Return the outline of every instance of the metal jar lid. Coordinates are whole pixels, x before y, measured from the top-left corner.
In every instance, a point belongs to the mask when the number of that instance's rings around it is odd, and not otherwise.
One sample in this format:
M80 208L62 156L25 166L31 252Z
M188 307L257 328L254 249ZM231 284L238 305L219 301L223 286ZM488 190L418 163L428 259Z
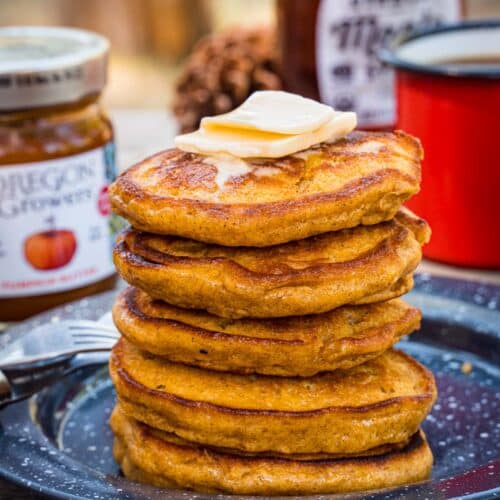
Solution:
M106 38L91 32L70 28L40 27L0 27L0 111L27 109L73 102L89 95L99 93L106 84L107 60L109 44Z

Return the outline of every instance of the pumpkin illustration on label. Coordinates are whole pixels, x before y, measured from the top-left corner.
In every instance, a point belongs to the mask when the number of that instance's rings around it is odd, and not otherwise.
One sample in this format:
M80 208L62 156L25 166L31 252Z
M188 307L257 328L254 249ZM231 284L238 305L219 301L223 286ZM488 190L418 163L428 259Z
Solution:
M71 261L75 254L77 247L77 240L73 231L66 229L57 229L53 228L51 229L31 234L24 240L24 252L27 262L34 268L41 271L45 271L57 269L66 266ZM54 226L53 217L47 220Z

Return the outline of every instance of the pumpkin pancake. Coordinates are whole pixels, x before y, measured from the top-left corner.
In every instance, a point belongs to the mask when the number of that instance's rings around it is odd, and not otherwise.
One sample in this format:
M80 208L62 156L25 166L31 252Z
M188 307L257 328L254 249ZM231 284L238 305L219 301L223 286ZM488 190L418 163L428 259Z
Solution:
M224 448L212 446L208 447L202 444L190 442L172 433L153 428L131 417L126 416L118 402L110 418L110 424L117 418L126 419L143 426L152 434L157 437L180 445L187 445L192 447L196 447L200 446L228 454L244 457L262 457L285 458L298 461L325 460L344 458L360 457L382 455L394 451L400 450L407 446L411 440L411 436L406 440L402 442L383 445L361 452L355 455L347 453L341 454L329 454L325 453L305 454L281 454L274 451L271 455L269 452L261 453L252 453L230 448ZM119 414L119 417L114 417L113 414Z
M346 304L367 303L387 300L407 292L412 286L411 274L421 259L421 245L429 239L430 230L426 222L407 211L400 211L393 220L370 226L362 226L312 237L307 239L266 248L228 247L207 244L176 237L160 236L129 229L119 236L114 252L114 261L120 275L131 284L142 289L153 297L181 307L206 310L218 316L232 318L247 317L262 318L321 313Z
M404 447L380 455L360 457L298 460L282 457L238 455L188 442L167 433L161 433L127 416L117 407L113 412L110 423L115 434L114 455L126 476L130 479L163 487L187 489L208 493L225 493L257 495L292 495L352 492L406 484L423 480L429 476L432 464L432 454L422 431L415 433Z
M180 362L214 370L287 376L310 376L322 371L350 368L380 354L394 344L402 336L410 333L419 327L421 312L398 299L385 302L361 306L346 306L318 315L272 319L248 319L230 320L217 317L203 311L183 309L153 299L139 289L129 288L119 295L113 308L113 318L118 329L128 340L141 349L166 358L174 362Z
M136 229L152 233L179 236L199 241L229 246L268 246L352 227L362 224L369 225L391 219L404 201L419 190L422 149L418 140L400 131L392 132L354 132L334 143L324 143L297 154L275 159L233 159L233 165L227 158L219 159L172 149L157 154L142 161L120 175L109 191L113 211L129 220Z
M121 406L126 414L155 428L174 433L187 440L214 446L253 452L275 452L287 454L356 454L382 445L402 442L415 433L437 397L433 375L414 360L401 352L390 350L374 359L350 369L324 373L308 378L288 378L259 375L242 375L212 371L170 362L139 350L122 338L113 349L110 361L110 371Z

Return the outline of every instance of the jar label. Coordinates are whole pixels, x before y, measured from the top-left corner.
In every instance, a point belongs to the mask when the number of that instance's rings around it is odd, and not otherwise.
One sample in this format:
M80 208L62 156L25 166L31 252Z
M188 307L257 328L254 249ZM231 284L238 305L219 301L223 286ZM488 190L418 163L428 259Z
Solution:
M377 52L390 37L406 34L416 28L436 26L444 22L457 21L460 16L460 0L321 0L317 16L316 39L316 63L318 84L321 100L341 111L353 110L357 113L358 123L361 127L374 126L392 126L395 122L394 86L394 71L378 61Z
M103 147L72 156L47 161L5 166L0 166L0 298L7 298L47 294L81 287L99 281L114 273L111 252L114 235L107 192L109 183L115 179L114 144L110 142Z

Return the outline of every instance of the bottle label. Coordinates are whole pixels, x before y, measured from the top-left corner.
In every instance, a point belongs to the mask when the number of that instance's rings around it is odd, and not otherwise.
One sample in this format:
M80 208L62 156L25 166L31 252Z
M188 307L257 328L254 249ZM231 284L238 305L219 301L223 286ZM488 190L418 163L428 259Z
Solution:
M416 28L436 26L444 22L451 22L460 19L460 0L321 0L318 11L316 33L316 60L318 84L321 100L341 111L351 110L357 113L359 125L363 127L376 126L392 126L395 122L394 87L394 71L380 63L377 56L377 52L389 38L407 33Z
M113 143L109 142L103 147L72 156L47 161L5 166L0 166L0 298L6 298L47 294L81 287L103 279L114 273L111 252L114 234L107 191L116 174Z

